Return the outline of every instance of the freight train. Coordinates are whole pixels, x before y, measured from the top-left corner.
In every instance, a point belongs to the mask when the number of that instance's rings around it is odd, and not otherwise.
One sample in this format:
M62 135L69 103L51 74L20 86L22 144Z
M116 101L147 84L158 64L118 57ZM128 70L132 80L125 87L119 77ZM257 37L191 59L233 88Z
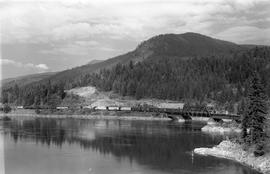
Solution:
M139 105L131 107L127 106L76 106L72 107L64 106L50 107L42 106L44 107L38 106L39 107L28 106L22 107L25 109L54 109L59 110L78 109L90 109L94 111L128 111L147 112L177 112L181 111L198 112L205 112L213 114L213 113L217 113L217 112L212 105L200 106L195 106L189 105L182 103L178 104L180 105L172 104L160 105L159 107L155 107L150 105Z

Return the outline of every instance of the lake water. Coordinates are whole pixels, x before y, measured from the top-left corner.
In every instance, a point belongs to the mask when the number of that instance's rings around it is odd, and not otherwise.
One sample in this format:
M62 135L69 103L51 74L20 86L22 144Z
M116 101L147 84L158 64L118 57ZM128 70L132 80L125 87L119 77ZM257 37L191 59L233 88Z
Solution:
M22 118L17 118L7 122L1 122L1 141L4 145L2 156L5 168L5 174L194 174L257 174L257 172L240 164L228 160L211 157L201 156L193 154L192 150L197 147L211 147L219 143L224 137L205 134L199 130L204 124L199 122L179 123L163 121L134 121L112 120L84 120L74 119Z

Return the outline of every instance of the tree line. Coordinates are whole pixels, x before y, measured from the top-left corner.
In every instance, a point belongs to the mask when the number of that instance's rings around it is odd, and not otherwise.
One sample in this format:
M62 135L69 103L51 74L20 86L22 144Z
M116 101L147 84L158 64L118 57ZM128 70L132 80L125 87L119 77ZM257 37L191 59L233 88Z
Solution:
M56 83L52 84L50 80L47 80L41 83L36 82L32 84L30 84L20 88L17 84L11 87L2 90L2 95L1 97L2 103L14 104L16 105L31 106L35 107L40 106L54 107L61 103L61 102L65 97L66 95L64 89L64 84L62 83Z

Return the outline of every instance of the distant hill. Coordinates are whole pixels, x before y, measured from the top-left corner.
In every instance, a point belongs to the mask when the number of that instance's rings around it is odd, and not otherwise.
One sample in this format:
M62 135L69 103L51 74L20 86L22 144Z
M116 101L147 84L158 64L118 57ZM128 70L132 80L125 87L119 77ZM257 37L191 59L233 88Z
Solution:
M16 83L19 87L24 86L28 84L32 84L31 83L39 81L43 79L48 78L53 75L57 73L55 72L45 72L47 73L33 74L22 76L17 77L13 78L9 78L1 80L1 82L0 86L6 86L4 87L14 86Z
M182 58L192 57L196 56L200 57L202 56L219 55L230 56L237 51L248 49L246 46L242 46L231 42L215 39L207 36L195 33L185 33L183 34L165 34L156 36L149 39L143 42L134 50L125 54L108 59L101 62L89 63L85 65L66 70L55 74L50 77L51 82L55 83L60 82L67 83L71 83L77 78L86 74L99 71L101 69L105 68L109 68L119 63L124 64L128 63L131 61L135 62L142 61L146 59L156 59L165 57Z

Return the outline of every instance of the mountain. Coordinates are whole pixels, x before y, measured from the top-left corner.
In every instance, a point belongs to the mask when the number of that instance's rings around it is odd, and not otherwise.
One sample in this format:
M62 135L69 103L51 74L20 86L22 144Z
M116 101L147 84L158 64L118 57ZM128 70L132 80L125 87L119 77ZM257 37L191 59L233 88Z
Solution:
M26 105L27 106L48 104L46 105L57 106L65 97L65 90L77 87L92 85L103 91L112 91L124 96L133 96L138 99L146 97L151 98L178 100L189 100L193 99L199 101L212 100L222 103L231 103L238 102L247 94L248 80L254 71L259 72L270 97L270 47L260 47L249 45L239 45L234 43L216 39L196 33L185 33L183 34L167 34L155 36L143 42L134 50L125 54L93 64L88 64L63 71L32 82L19 88L15 86L8 88L2 87L2 99L3 103L8 102Z
M245 49L243 47L234 43L226 41L216 39L203 35L195 33L186 33L182 34L167 34L156 36L140 44L135 51L139 54L147 57L154 56L188 57L200 56L221 55L228 55L236 51Z
M185 33L183 34L165 34L156 36L149 39L143 42L134 50L125 54L108 59L101 62L94 63L89 63L85 65L66 70L55 74L50 77L51 82L55 83L59 82L64 83L71 83L77 78L93 72L96 72L100 70L105 68L109 68L119 63L123 64L127 64L131 61L136 62L142 61L146 59L158 59L166 57L183 58L198 56L198 57L216 55L226 56L230 56L237 51L246 50L247 48L243 46L230 42L216 39L203 35L195 33Z
M24 86L28 84L32 84L31 83L39 81L43 79L48 78L53 75L57 73L55 72L47 72L45 73L33 74L22 76L11 78L9 78L1 80L1 84L0 86L8 87L13 86L14 86L16 83L19 87Z

